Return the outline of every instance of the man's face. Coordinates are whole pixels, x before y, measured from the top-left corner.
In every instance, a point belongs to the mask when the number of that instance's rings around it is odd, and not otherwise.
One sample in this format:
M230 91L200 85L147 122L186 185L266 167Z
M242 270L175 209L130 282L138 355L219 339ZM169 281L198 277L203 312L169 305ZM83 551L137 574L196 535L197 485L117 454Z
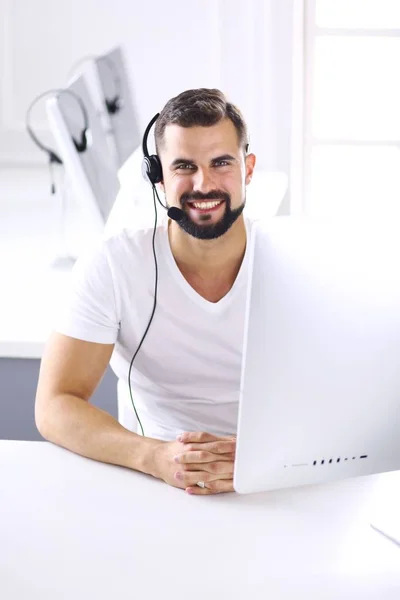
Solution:
M226 233L242 212L245 202L246 185L250 182L255 162L255 155L244 156L243 148L239 146L237 132L232 122L227 118L210 127L192 127L186 128L173 124L165 128L163 143L160 152L164 180L161 186L166 196L167 204L182 209L185 215L178 225L189 234L199 239L214 239Z

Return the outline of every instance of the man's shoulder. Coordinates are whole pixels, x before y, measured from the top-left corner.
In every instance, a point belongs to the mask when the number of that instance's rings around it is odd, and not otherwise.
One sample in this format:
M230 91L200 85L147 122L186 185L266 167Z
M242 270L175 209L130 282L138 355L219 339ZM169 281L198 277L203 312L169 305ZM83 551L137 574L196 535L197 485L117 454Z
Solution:
M143 271L143 267L151 260L153 260L152 243L154 232L154 227L144 227L142 228L124 228L119 230L108 236L104 235L101 238L90 244L80 254L73 268L73 273L85 276L89 273L103 273L111 269L114 274L128 271L132 274L137 269ZM162 223L156 229L157 239L162 236L166 231Z
M102 245L105 251L111 259L121 259L125 257L131 258L136 257L148 256L150 247L151 247L154 234L154 226L148 226L141 228L124 228L106 237L102 240ZM156 227L156 236L159 237L165 233L165 225L162 223Z

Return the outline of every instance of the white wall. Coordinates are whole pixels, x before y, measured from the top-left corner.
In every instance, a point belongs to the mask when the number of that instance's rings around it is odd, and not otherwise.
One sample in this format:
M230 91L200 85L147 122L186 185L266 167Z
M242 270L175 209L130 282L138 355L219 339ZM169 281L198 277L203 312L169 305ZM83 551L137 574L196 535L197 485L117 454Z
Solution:
M27 136L24 124L26 109L32 99L47 88L65 85L71 65L84 55L102 53L120 43L125 51L141 128L158 112L169 98L189 87L219 87L241 108L249 125L251 136L251 149L257 153L259 168L288 171L290 154L291 26L292 0L154 0L147 2L133 0L0 0L0 165L45 164L46 156L38 151ZM51 138L46 136L45 110L43 106L33 113L37 131L51 144Z

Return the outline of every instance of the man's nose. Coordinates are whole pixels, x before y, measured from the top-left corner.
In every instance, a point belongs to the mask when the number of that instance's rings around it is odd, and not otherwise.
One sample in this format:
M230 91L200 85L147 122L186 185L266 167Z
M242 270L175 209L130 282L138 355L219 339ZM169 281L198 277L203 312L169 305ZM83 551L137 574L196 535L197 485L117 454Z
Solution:
M215 183L212 174L206 169L201 169L199 167L193 177L193 191L197 191L205 194L216 188Z

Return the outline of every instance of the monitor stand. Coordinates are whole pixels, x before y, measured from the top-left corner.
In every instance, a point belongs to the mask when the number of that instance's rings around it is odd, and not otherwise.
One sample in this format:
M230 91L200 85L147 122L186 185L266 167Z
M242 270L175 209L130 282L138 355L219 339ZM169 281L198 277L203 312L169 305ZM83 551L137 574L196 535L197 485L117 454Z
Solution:
M59 202L59 209L57 223L57 254L50 264L51 268L58 271L71 270L76 261L76 257L71 255L68 249L67 237L68 222L69 224L68 205L69 201L68 194L69 189L67 183L65 174L59 178L57 185L57 195Z

